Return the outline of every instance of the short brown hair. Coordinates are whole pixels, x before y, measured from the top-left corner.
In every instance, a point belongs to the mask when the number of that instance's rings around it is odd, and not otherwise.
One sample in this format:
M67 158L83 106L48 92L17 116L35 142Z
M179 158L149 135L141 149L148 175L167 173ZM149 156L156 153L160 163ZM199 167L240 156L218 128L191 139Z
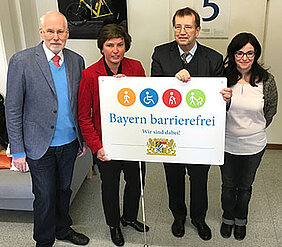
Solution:
M191 15L195 17L195 24L196 28L200 27L200 17L198 13L194 10L192 8L186 7L187 8L183 8L176 11L173 17L172 22L173 26L175 26L175 18L176 16L183 17L187 15Z
M99 47L101 54L102 52L103 46L106 41L110 39L117 38L123 38L125 43L125 51L128 51L131 45L131 41L132 41L131 37L126 30L124 26L115 24L107 24L101 29L98 38L98 49Z

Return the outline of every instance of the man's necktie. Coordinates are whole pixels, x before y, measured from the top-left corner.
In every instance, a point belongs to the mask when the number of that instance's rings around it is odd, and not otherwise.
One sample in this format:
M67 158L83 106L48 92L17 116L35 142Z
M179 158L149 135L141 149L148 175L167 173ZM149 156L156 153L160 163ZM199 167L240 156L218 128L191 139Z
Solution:
M188 64L186 59L189 54L190 53L183 53L181 56L182 61L183 59L184 64Z
M59 60L60 60L60 56L56 55L52 58L53 63L56 67L60 67Z

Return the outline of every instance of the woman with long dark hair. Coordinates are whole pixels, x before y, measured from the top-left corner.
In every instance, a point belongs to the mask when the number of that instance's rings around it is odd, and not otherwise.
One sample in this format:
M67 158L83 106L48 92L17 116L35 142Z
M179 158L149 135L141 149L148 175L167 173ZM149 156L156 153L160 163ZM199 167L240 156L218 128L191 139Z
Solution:
M232 88L233 94L229 110L227 111L226 128L225 157L225 161L223 166L221 166L222 184L222 193L221 197L223 213L221 229L220 230L222 237L229 239L234 225L234 237L238 240L244 240L246 233L246 228L249 202L251 198L252 190L252 185L254 181L256 172L263 156L267 142L266 137L266 127L268 127L277 111L277 101L278 97L276 84L273 76L257 62L261 54L261 47L257 39L253 34L244 32L236 35L229 44L225 61L225 75L228 80L228 86Z

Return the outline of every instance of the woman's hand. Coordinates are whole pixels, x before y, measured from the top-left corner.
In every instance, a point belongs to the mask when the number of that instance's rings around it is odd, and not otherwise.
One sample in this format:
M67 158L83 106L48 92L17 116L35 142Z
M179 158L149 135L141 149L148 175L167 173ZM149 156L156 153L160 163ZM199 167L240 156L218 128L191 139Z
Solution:
M229 102L232 96L232 89L230 88L223 88L220 92L222 95L223 99L225 102Z
M183 69L181 70L175 74L175 77L181 81L185 83L186 83L191 80L191 77L189 73L186 69Z
M110 161L111 160L106 157L106 156L103 148L102 148L98 150L97 153L97 158L104 162L106 161Z
M81 157L85 155L86 153L87 147L87 143L85 142L83 142L83 146L82 151L79 147L78 150L77 157Z

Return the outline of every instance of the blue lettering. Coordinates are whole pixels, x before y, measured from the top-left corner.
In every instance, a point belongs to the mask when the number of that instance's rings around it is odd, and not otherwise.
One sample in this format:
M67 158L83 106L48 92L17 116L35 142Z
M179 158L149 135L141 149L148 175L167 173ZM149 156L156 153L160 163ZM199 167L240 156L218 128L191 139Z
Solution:
M205 119L201 119L201 126L205 125L204 124Z
M182 118L180 118L178 122L179 125L183 125L184 119Z
M153 118L153 114L150 114L151 118L151 124L156 124L157 122L157 120L154 116Z
M197 118L196 122L197 122L196 124L198 127L199 123L199 118L201 118L201 115L198 115Z
M141 117L135 116L137 117L127 116L117 116L116 114L112 113L110 113L110 123L118 123L124 125L122 126L126 126L128 123L133 124L146 124L146 117Z
M134 123L134 117L129 117L129 123ZM138 117L137 116L137 118L138 118Z
M111 123L116 122L116 115L114 113L110 113L110 121Z
M117 119L117 123L122 123L123 121L121 116L118 116Z

